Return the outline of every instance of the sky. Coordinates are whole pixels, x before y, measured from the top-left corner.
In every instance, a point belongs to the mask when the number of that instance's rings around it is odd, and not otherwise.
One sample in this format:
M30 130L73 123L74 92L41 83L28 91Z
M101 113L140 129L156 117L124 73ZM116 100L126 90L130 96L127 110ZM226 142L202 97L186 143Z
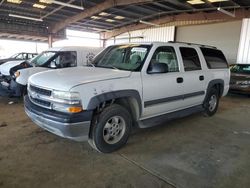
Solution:
M12 40L0 40L0 58L10 57L12 55L16 53L23 52L33 52L40 53L48 49L48 44L46 43L35 42L31 42ZM99 39L99 34L93 33L76 31L72 30L66 30L66 34L67 38L68 39L59 41L53 43L53 47L66 46L83 46L100 47L101 43Z

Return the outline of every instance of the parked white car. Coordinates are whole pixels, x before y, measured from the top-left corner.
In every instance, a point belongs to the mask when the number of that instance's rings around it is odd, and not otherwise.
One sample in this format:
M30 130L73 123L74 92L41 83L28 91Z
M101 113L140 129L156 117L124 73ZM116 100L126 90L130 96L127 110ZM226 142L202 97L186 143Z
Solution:
M203 111L206 115L211 116L215 114L217 110L220 97L225 96L229 88L230 73L227 62L222 52L216 48L208 46L184 43L168 43L152 42L154 43L114 45L107 48L95 58L93 63L96 67L83 67L71 68L64 70L48 71L31 76L29 80L28 93L24 100L26 113L35 123L44 129L57 135L67 138L79 141L88 140L92 147L101 152L109 153L120 148L127 142L132 126L138 126L142 128L153 126L163 121L178 117L182 117L198 111Z
M72 47L57 47L51 48L43 52L29 62L21 62L13 64L6 63L0 66L0 71L2 75L2 80L1 84L6 88L11 91L16 96L20 96L26 93L26 88L29 77L34 74L40 72L52 69L65 68L73 67L78 66L82 66L86 65L93 59L95 55L99 53L103 48L83 47L74 46Z
M15 54L8 58L2 59L0 59L0 65L7 62L16 61L20 61L27 60L31 59L37 55L37 53L32 53L23 52Z

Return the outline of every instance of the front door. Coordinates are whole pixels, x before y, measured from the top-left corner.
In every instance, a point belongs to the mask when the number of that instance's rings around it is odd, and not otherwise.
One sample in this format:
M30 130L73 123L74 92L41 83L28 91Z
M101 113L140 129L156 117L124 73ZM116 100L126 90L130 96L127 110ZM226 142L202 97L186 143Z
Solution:
M144 110L143 112L142 119L151 117L155 116L180 109L183 106L182 102L183 102L182 98L183 94L183 80L181 77L182 73L180 71L180 65L178 62L175 50L172 46L161 46L156 49L154 53L150 62L149 67L155 63L162 63L167 64L168 68L168 72L166 73L149 74L148 72L142 73L143 91Z

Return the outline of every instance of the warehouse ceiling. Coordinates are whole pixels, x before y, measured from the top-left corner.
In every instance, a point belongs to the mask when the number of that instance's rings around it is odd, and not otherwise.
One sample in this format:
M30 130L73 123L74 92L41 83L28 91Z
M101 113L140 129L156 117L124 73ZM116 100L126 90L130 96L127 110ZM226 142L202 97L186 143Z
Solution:
M196 19L217 19L227 20L240 19L244 17L249 17L250 0L90 0L12 0L0 0L0 37L16 38L28 40L46 41L49 34L53 34L55 39L61 39L65 37L65 28L83 31L102 32L104 38L110 38L124 32L132 30L161 25L175 20Z

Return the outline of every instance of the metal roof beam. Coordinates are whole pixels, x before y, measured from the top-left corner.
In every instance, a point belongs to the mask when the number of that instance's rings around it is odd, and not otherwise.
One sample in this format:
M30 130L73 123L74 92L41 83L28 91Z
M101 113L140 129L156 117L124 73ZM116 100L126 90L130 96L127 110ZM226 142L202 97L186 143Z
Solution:
M83 10L84 11L63 21L59 23L55 24L51 31L53 33L55 33L62 29L66 27L70 24L78 21L96 14L110 8L114 7L127 5L144 3L148 2L152 2L154 0L125 0L127 1L121 0L105 0L105 1L90 8Z
M235 18L229 16L221 13L217 11L210 13L203 12L199 12L191 14L185 13L177 15L171 16L166 16L162 17L159 19L151 20L152 23L159 25L165 24L178 21L190 21L209 20L222 20L227 21L238 20L250 16L250 10L239 9L235 11ZM118 29L111 32L106 32L102 34L103 39L109 39L111 38L130 31L138 30L143 29L150 28L150 26L144 24L140 24L136 23L137 24L132 24Z
M42 16L41 15L41 19L43 19L49 16L62 9L64 6L59 6L59 7L46 14ZM73 2L76 0L71 0L66 3L69 3Z
M161 3L155 2L153 2L153 4L159 7L169 10L176 10L176 9L169 6L165 5Z
M162 0L164 1L174 5L180 7L188 9L193 9L195 8L190 5L186 3L181 2L174 0Z
M143 16L143 14L136 12L131 11L126 9L127 8L122 9L114 8L109 9L112 11L113 9L113 13L118 14L116 13L120 13L124 14L125 17L125 14L127 18L135 17L139 18L139 17Z
M4 2L6 0L1 0L0 5L1 6Z
M207 0L203 0L206 4L207 5L210 7L215 7L212 3Z

